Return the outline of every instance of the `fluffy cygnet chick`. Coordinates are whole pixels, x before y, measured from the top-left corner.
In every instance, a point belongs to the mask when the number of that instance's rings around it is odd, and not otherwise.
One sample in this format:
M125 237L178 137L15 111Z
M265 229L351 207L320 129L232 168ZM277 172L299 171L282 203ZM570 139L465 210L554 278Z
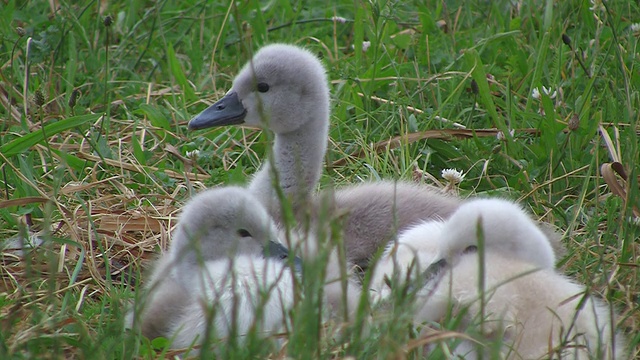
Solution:
M245 124L271 130L274 134L272 159L266 161L249 184L249 189L260 198L277 222L281 224L280 203L273 186L276 182L298 210L310 202L312 215L317 218L323 203L328 202L333 214L340 214L344 217L343 229L347 260L366 269L372 256L401 230L422 220L448 217L459 206L460 200L454 197L445 195L436 189L407 182L380 181L346 186L313 197L312 193L316 186L322 170L322 163L327 147L330 110L330 102L328 82L324 67L318 58L309 51L294 45L272 44L261 48L236 76L230 89L225 96L189 121L189 129L201 129L226 125ZM296 211L297 216L307 212Z
M400 235L395 256L392 249L387 249L374 276L373 287L379 298L390 293L383 277L392 278L401 283L404 278L396 274L406 272L412 262L417 263L419 269L427 269L437 263L440 275L428 279L428 283L417 292L415 318L416 323L442 320L452 308L452 316L463 316L465 326L478 326L484 338L479 340L496 339L502 341L502 356L509 359L537 359L543 357L555 357L575 359L588 359L592 356L603 359L623 358L624 344L622 336L612 331L613 324L608 307L601 300L589 296L583 286L558 273L554 268L555 256L546 237L520 207L506 200L473 200L463 206L447 220L442 222L427 222ZM454 353L470 360L478 357L477 347L464 340ZM463 251L477 245L479 229L481 229L485 248L484 258L477 251ZM422 272L411 270L411 279L426 275ZM480 276L485 287L480 288Z
M235 187L208 190L197 195L186 204L175 232L169 252L160 258L151 277L148 295L139 316L142 333L149 338L161 336L171 339L173 348L183 348L202 341L210 326L218 339L233 335L245 335L253 326L266 334L281 329L286 320L286 313L293 305L293 275L286 261L290 261L286 249L277 242L277 229L265 209L246 189Z
M460 255L467 251L474 251L478 245L478 229L481 228L486 252L499 252L516 259L544 268L554 268L556 260L554 250L547 236L520 206L510 201L499 199L477 199L465 201L451 216L448 220L433 220L420 223L400 233L396 242L388 245L374 270L371 283L376 297L385 298L389 292L388 279L406 279L409 271L412 278L422 275L431 265L434 272L439 270L432 265L444 266L448 262L455 262Z

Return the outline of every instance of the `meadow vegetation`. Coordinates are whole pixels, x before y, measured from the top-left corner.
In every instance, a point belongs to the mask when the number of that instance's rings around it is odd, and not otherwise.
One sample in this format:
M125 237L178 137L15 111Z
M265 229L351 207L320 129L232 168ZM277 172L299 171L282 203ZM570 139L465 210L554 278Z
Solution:
M621 313L617 327L629 336L632 358L640 355L640 199L639 195L640 3L626 0L408 1L224 1L68 1L0 0L0 238L3 248L0 272L0 358L169 358L163 339L152 341L123 330L125 310L144 278L144 268L168 244L181 207L195 191L219 185L244 183L258 168L268 149L268 137L255 129L233 128L188 131L186 121L227 92L234 75L261 45L280 41L305 46L323 59L331 81L332 111L329 149L320 186L384 179L416 180L444 187L441 170L452 168L464 171L464 180L455 188L463 196L499 196L519 201L538 218L556 226L567 249L558 266ZM251 339L244 345L231 343L223 349L225 358L342 358L419 358L424 344L455 335L456 319L443 323L436 336L424 340L410 324L411 316L399 306L373 326L350 323L335 337L326 336L334 324L321 323L310 299L295 310L293 329L284 342ZM618 161L626 170L628 181L617 178L628 194L626 200L612 193L601 175L601 165ZM433 356L447 358L445 349ZM358 319L367 318L364 307Z

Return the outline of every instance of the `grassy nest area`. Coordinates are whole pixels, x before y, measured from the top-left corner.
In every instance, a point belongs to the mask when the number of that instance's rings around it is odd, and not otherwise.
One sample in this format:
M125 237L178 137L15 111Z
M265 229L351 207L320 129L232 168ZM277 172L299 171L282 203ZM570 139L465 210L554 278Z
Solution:
M640 358L640 4L636 1L564 0L430 1L204 1L200 0L122 1L0 0L0 359L130 359L173 358L182 352L169 349L167 338L150 339L125 328L125 318L147 278L152 261L168 249L183 206L195 193L218 186L247 184L269 154L272 135L252 127L221 127L194 131L187 128L188 120L225 95L234 77L260 47L273 43L296 44L318 56L327 70L331 100L329 138L319 188L387 179L417 182L439 187L463 197L497 197L516 201L537 220L550 224L562 239L556 270L586 287L590 295L603 300L617 316L614 327L627 336L629 358ZM356 322L318 321L313 304L304 302L293 311L293 329L267 338L225 343L216 348L218 358L414 359L451 357L442 344L468 336L452 318L426 332L412 322L411 306L396 306L384 316L372 316L367 301L362 302ZM452 168L464 176L456 184L441 175Z

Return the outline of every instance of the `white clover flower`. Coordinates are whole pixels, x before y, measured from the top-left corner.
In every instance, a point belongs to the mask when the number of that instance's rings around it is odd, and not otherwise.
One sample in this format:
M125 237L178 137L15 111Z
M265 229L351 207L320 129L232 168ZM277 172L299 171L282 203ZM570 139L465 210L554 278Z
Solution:
M551 94L551 88L547 88L544 86L542 86L542 92L544 92L550 99L554 99L557 95L557 91L554 90ZM532 97L537 100L541 99L541 94L538 88L534 88L532 91Z
M362 44L362 51L365 52L370 48L371 44L371 42L369 41L363 41ZM352 44L351 47L353 49L355 49L355 44Z
M190 151L186 151L186 157L189 158L197 158L199 156L200 152L197 148L196 150Z
M543 92L547 95L552 99L555 99L557 95L557 91L555 89L552 94L551 92L551 88L548 89L543 86Z
M331 19L332 21L340 23L346 23L347 21L347 19L343 17L337 16L333 16Z
M449 181L450 184L457 184L461 182L464 178L464 176L463 171L459 171L455 169L443 169L441 175L445 180Z
M538 89L539 88L534 88L532 91L532 96L534 99L539 100L541 96L540 97L540 93Z

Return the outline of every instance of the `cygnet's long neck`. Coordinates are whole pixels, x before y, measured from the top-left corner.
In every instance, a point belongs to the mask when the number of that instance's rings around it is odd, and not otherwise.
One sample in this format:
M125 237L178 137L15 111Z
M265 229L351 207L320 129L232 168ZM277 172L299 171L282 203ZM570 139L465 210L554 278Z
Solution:
M327 149L329 118L328 112L320 111L314 117L309 119L296 130L284 133L276 133L274 138L273 153L271 159L275 165L272 169L270 160L265 161L262 167L255 175L250 183L249 188L261 201L272 212L279 208L279 199L274 187L273 170L277 173L277 185L282 189L284 194L293 202L294 206L306 200L319 180L322 168L322 162Z

